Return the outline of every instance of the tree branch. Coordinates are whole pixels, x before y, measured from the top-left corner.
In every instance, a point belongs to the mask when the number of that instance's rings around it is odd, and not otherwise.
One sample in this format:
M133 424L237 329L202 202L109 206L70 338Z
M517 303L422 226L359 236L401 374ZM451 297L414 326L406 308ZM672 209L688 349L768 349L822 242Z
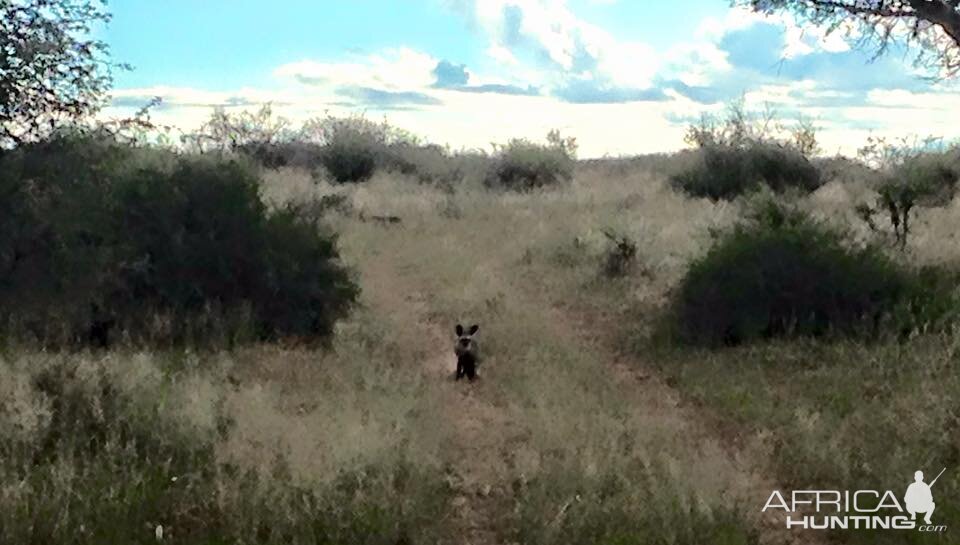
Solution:
M873 16L899 18L911 16L909 12L905 12L880 2L877 6L863 6L858 3L851 3L834 0L807 0L815 9L820 9L832 11L843 11L851 15L864 16Z
M958 5L960 5L960 0L954 0L947 2L936 0L908 0L911 7L919 19L923 19L940 27L953 41L960 48L960 11L958 11Z
M772 13L782 10L790 10L813 24L826 25L833 29L845 22L856 21L865 32L860 36L860 43L876 42L878 56L884 53L891 40L902 39L920 47L915 64L940 64L941 70L936 79L960 74L960 0L734 0L734 3L749 4L757 12Z

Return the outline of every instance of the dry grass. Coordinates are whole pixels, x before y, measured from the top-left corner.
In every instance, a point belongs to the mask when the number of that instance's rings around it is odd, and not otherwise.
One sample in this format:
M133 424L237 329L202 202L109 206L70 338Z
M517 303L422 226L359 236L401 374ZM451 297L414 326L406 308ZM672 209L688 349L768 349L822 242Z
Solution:
M504 538L529 543L552 543L561 538L585 543L643 534L649 541L696 543L708 535L729 536L730 542L749 542L755 534L733 504L741 475L717 444L701 443L692 427L670 404L647 398L608 371L609 354L584 345L552 310L549 295L580 293L584 284L597 282L606 241L601 232L612 209L616 211L618 226L666 254L650 266L676 275L689 250L699 244L697 228L723 221L728 209L701 202L693 206L700 217L691 227L654 233L648 220L640 224L631 220L648 212L665 219L685 204L660 183L640 173L611 187L597 187L601 180L586 173L569 190L517 195L466 189L449 195L384 177L356 189L353 197L356 208L401 216L401 226L386 228L347 217L336 218L345 255L361 272L367 292L419 294L421 314L437 327L451 330L456 322L480 323L484 358L477 394L511 426L496 431L503 439L465 465L487 465L486 484L515 507L496 519ZM583 267L559 267L554 256L578 237L583 255L574 257ZM454 421L469 420L471 415L454 415ZM398 298L394 303L410 307L410 302ZM667 249L681 245L680 253Z
M327 353L265 347L220 354L20 354L0 361L0 430L5 440L0 472L0 543L145 543L161 525L168 539L181 543L395 543L403 539L425 540L436 532L447 494L438 458L448 430L430 417L438 411L418 369L399 369L395 355L414 362L416 347L383 343L381 335L391 328L362 311L342 327L332 350Z
M552 307L581 309L610 315L602 322L630 342L646 332L689 260L710 245L709 229L726 227L739 216L739 205L690 200L670 191L661 175L638 169L610 173L603 164L581 169L571 188L516 196L468 189L449 195L384 177L358 190L355 197L365 208L403 216L403 227L388 230L339 218L345 248L360 269L370 254L388 254L397 274L419 280L418 289L428 293L434 320L448 325L462 319L482 323L489 356L487 379L497 384L486 393L527 434L510 446L508 478L552 483L521 495L520 521L514 521L529 542L547 542L583 528L586 543L620 526L652 536L650 527L670 527L666 520L684 510L655 514L650 502L626 495L604 503L603 512L591 520L588 508L570 527L556 527L557 512L572 518L575 497L608 478L660 504L683 505L685 494L697 494L708 512L732 501L718 492L742 476L718 450L695 453L699 448L673 437L686 423L682 413L645 406L632 389L612 382L606 352L597 353L551 321L566 319L550 311ZM918 338L905 348L886 346L826 346L817 351L802 345L783 343L764 349L715 353L640 353L639 362L676 382L683 396L705 403L708 417L730 422L755 469L795 487L858 486L856 482L898 490L902 483L894 477L913 465L948 464L955 456L956 435L949 424L956 398L950 382L932 378L950 371L952 335L941 339ZM866 238L871 235L851 209L873 193L867 180L835 180L798 204ZM921 263L955 262L958 251L949 244L957 217L956 207L922 210L907 258ZM599 274L609 244L601 232L609 226L639 242L639 273L610 282ZM918 446L906 432L914 414L937 415L918 427L929 437ZM735 523L753 529L751 513L765 498L745 497L744 511L734 514ZM891 371L905 365L931 377L919 394L908 373ZM835 536L838 541L904 539L867 534ZM682 477L658 469L665 459L686 470ZM905 445L892 454L882 437L901 437ZM877 366L886 369L881 379L868 378ZM844 441L836 439L837 430L850 430ZM879 462L867 462L864 453L873 453ZM918 350L928 346L943 346L943 351ZM619 440L631 445L626 452L617 447ZM690 521L687 531L705 531ZM617 509L629 522L619 526ZM945 482L941 495L957 486ZM945 509L942 521L955 517ZM665 489L673 500L657 495ZM855 400L871 399L858 407Z
M450 191L380 173L365 184L348 187L314 183L307 173L290 170L268 173L264 198L276 205L339 193L352 205L329 216L363 289L361 308L340 327L330 351L268 346L214 354L11 354L0 361L0 543L147 542L160 524L177 543L706 543L777 542L785 538L757 517L771 485L901 487L916 465L956 465L959 448L956 407L956 337L919 338L898 346L780 344L713 353L622 351L644 335L690 260L709 247L709 230L732 224L740 205L687 199L666 186L671 162L659 156L642 162L581 165L569 187L523 194L495 193L471 183ZM909 251L918 262L956 261L957 207L924 212ZM835 181L802 201L801 205L867 235L848 209L871 191L868 183ZM453 383L452 328L457 322L481 324L481 382L471 385ZM601 272L610 245L603 230L611 229L638 242L637 266L625 277L610 280ZM67 396L37 386L50 369L84 411L57 425L57 400ZM954 527L960 517L945 501L935 517ZM938 498L960 489L960 481L947 470ZM843 534L836 541L880 541L885 536ZM401 223L385 225L368 220L375 215L398 215ZM76 429L78 434L51 434L52 429ZM104 439L91 447L91 432Z

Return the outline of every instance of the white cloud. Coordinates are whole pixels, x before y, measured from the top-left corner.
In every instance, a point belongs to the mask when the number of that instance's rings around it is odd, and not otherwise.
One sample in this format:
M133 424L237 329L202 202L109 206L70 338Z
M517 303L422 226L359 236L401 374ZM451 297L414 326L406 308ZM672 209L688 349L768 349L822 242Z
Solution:
M747 105L769 105L774 107L779 106L798 106L802 103L794 94L798 89L803 89L803 85L793 84L774 84L772 85L763 85L756 89L749 91L744 94L744 100Z
M660 75L666 79L676 79L688 86L707 87L715 77L729 71L732 67L727 58L727 54L713 43L704 41L678 44L671 48L664 57L666 61Z
M875 89L867 93L867 103L872 106L909 108L939 111L955 112L960 110L960 93L954 92L915 92L899 89Z
M836 53L850 50L850 42L860 36L854 23L844 23L831 32L828 28L799 22L795 16L788 12L780 12L770 15L759 14L746 7L733 7L722 18L708 17L700 24L695 35L698 39L716 43L729 33L746 29L758 23L775 23L785 28L785 46L781 53L784 58L792 58L820 51Z
M581 23L566 6L564 2L555 0L475 0L476 17L491 39L492 46L509 48L508 35L515 31L534 41L543 48L554 62L566 69L571 69L578 46L576 39ZM517 22L509 19L506 14L508 9L514 9L522 15L519 28L510 27Z
M649 88L659 67L659 57L655 50L643 42L618 40L608 32L577 17L563 0L474 0L475 17L490 42L488 53L493 57L508 64L516 64L518 51L532 44L543 51L549 59L561 69L558 80L570 77L608 82L617 86L637 88ZM586 68L577 64L585 60L589 61ZM518 22L511 13L520 17Z
M721 18L711 16L703 18L697 27L692 39L674 44L664 55L664 62L659 75L666 80L678 80L686 85L694 87L708 87L718 78L723 76L733 68L729 61L727 52L718 47L721 40L729 33L746 29L755 24L766 20L763 16L743 7L733 7Z
M832 53L841 53L851 50L849 41L857 37L856 28L848 24L842 25L831 32L822 26L804 25L799 24L794 17L787 15L780 18L780 22L785 28L785 45L783 53L784 58L792 58L820 51Z
M723 18L719 18L710 16L703 19L695 32L694 37L699 41L717 42L726 34L732 32L748 28L754 24L767 20L764 16L744 7L734 7L727 11Z
M490 142L503 142L511 138L524 137L543 142L548 131L557 128L570 135L577 137L582 157L590 157L674 150L681 147L684 129L668 121L667 115L671 110L669 103L573 104L549 97L523 97L488 94L474 96L462 93L449 92L443 95L444 109L427 112L399 112L390 115L390 121L427 136L444 135L453 146L489 149Z
M443 101L443 105L416 110L387 111L388 121L438 143L460 147L489 149L489 144L517 137L542 140L550 128L560 128L579 139L582 157L591 157L675 150L683 147L684 124L670 121L678 116L694 118L705 112L719 113L723 104L703 105L668 89L669 101L614 104L570 104L554 98L465 93L439 90L434 94ZM819 94L832 95L833 91L818 89L812 81L793 85L768 85L746 95L747 107L760 108L765 104L802 112L814 120L822 130L818 136L825 152L854 154L870 134L891 136L936 134L951 138L960 136L951 114L960 108L960 94L917 93L901 90L874 90L863 105L839 110L804 108L798 98ZM153 119L161 125L173 125L188 131L197 127L210 116L211 106L239 98L253 102L275 102L274 111L296 123L326 113L337 115L355 114L358 110L338 105L339 97L309 86L297 86L289 89L273 91L250 89L222 92L176 87L153 87L118 90L113 94L118 97L137 98L159 95L165 97L167 106L154 112ZM110 107L102 113L105 118L132 114L136 107ZM367 114L378 119L384 112L371 111ZM234 111L255 106L234 106Z
M519 62L509 49L503 46L494 44L489 47L486 52L489 57L501 64L511 66L515 66L519 64Z
M160 97L162 109L172 107L209 109L215 106L243 107L271 102L281 104L302 99L303 95L289 91L268 91L261 89L245 87L230 91L213 91L184 87L160 86L150 86L137 88L115 89L110 94L112 99L117 102L121 102L127 107L134 107L138 104L146 105L153 97Z
M511 138L523 137L542 142L550 129L559 128L579 139L581 156L590 157L674 150L682 146L683 128L669 121L667 114L676 112L676 106L669 103L644 103L583 105L567 103L552 97L465 93L450 91L436 91L444 105L425 109L388 111L385 115L389 122L437 143L448 144L455 148L477 148L490 150L490 142L503 142ZM157 124L175 126L186 132L198 128L209 116L213 108L204 104L226 100L241 93L214 93L200 89L179 88L172 92L164 88L126 89L120 93L129 97L164 93L171 99L167 107L154 111L152 117ZM302 93L311 89L301 89L295 92L259 92L248 95L264 102L275 101L274 113L297 123L327 113L334 115L350 115L358 112L325 100L321 95ZM137 108L110 107L101 116L108 118L128 115ZM256 108L247 106L231 108L235 111ZM385 114L369 112L370 117L378 118Z
M274 75L283 78L290 78L306 84L321 85L327 84L348 85L381 88L389 90L413 90L429 86L435 79L433 72L439 60L430 55L407 48L391 49L350 62L330 63L310 61L308 60L285 64L274 70Z
M598 58L598 70L600 74L610 80L614 85L622 87L643 89L651 86L660 67L660 61L658 53L650 46L641 42L617 42L611 38L606 37L602 44Z

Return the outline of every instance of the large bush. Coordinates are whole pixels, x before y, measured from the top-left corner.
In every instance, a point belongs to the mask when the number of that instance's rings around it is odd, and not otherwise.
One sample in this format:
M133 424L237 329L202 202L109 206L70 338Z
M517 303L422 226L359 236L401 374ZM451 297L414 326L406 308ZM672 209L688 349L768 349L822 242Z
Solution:
M806 193L817 189L822 183L820 171L809 160L819 149L814 125L802 120L789 127L780 124L769 111L759 114L746 110L743 101L737 101L728 106L726 115L720 118L705 116L700 122L689 127L685 138L686 142L698 148L696 160L682 171L670 177L673 187L692 196L730 200L766 186L778 193L793 189Z
M484 181L487 186L518 191L522 191L555 185L572 179L575 162L576 142L571 138L562 138L557 131L552 131L548 136L548 144L544 145L535 143L522 139L514 139L497 149L488 168Z
M776 192L783 192L792 188L805 192L816 190L822 183L819 171L805 156L789 146L760 142L754 142L744 146L710 145L700 149L698 158L692 167L673 176L671 180L674 187L692 196L709 198L715 200L724 199L729 200L741 195L753 192L765 186Z
M443 147L424 143L412 134L383 122L376 123L359 116L340 118L331 117L306 123L300 138L321 142L318 152L318 162L332 179L338 183L361 182L368 180L378 170L400 173L426 183L448 186L470 175L472 170L476 170L472 155L465 153L453 154Z
M122 333L137 342L164 341L269 339L285 335L325 338L356 297L357 290L338 260L334 236L293 209L270 212L259 199L259 180L244 163L133 149L108 139L62 135L49 142L21 147L0 159L0 319L4 332L36 339L45 344L88 342L103 344Z
M760 206L751 219L724 235L705 256L693 262L674 295L672 318L675 335L685 343L703 345L737 344L745 341L783 336L877 335L886 331L901 333L937 322L953 311L952 287L935 271L915 272L897 264L876 248L850 246L842 234L802 214L768 202Z
M411 163L403 160L401 152L406 149L421 147L416 137L402 130L394 127L384 121L379 123L371 121L362 116L340 117L328 117L309 121L301 128L299 136L301 140L320 143L318 162L333 180L338 183L361 182L368 180L377 169L390 169L412 168Z
M384 135L378 129L377 125L358 119L344 119L342 120L330 120L327 129L326 140L320 151L320 162L335 182L341 183L366 181L373 175L386 149Z
M420 182L450 189L456 183L468 179L482 178L487 158L483 154L465 151L455 152L440 146L409 141L395 143L387 147L382 166L386 171L395 172L414 178Z

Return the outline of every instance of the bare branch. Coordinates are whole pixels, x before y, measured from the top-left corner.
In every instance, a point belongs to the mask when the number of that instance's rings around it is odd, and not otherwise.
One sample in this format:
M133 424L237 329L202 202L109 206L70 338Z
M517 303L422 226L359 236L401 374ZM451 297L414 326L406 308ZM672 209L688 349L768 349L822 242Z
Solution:
M937 77L950 77L960 73L960 0L734 0L736 4L747 5L757 12L770 13L781 11L790 11L812 24L826 26L830 33L846 23L856 23L861 31L860 46L869 45L876 49L876 54L881 56L888 48L890 43L898 40L916 46L918 50L916 64L936 69Z

